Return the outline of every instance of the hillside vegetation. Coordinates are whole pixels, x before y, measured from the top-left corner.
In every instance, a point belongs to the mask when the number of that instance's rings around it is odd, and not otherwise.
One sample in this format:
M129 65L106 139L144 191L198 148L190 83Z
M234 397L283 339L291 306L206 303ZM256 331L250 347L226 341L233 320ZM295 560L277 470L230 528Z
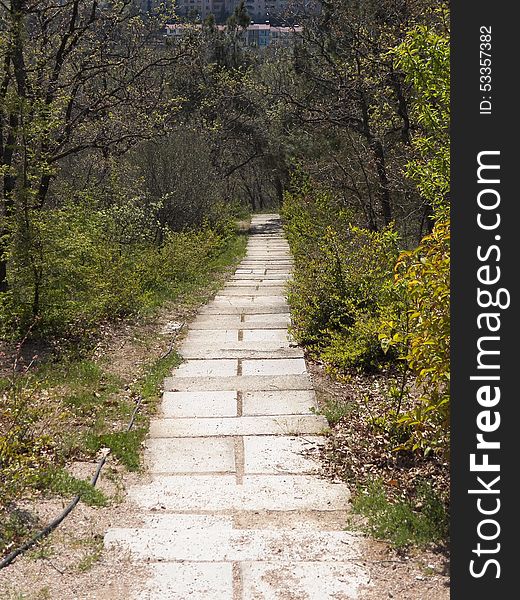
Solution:
M382 374L393 383L385 393L390 407L369 426L374 435L383 430L389 452L449 463L449 17L445 3L434 0L321 0L321 13L301 17L302 31L294 34L291 44L260 49L242 46L239 32L250 22L241 2L223 32L210 17L178 39L164 36L164 25L174 17L170 2L145 15L133 0L12 1L0 4L0 325L3 372L0 409L0 518L8 524L19 501L38 489L71 491L60 472L71 461L110 447L127 468L138 468L138 446L147 429L145 416L134 439L122 442L117 433L131 410L125 382L108 375L93 354L108 327L153 316L165 303L197 303L216 277L245 250L235 222L254 210L280 210L295 260L294 278L289 290L294 336L340 382L361 374ZM12 526L5 526L4 548L12 544ZM369 480L353 480L368 489Z

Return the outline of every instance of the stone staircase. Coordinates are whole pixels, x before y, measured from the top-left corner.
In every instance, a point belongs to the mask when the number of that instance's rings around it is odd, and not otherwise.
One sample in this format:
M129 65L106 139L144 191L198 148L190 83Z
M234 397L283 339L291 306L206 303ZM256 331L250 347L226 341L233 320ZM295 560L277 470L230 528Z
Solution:
M349 600L357 598L360 586L369 582L367 572L361 565L362 539L343 530L349 507L348 487L317 477L318 453L326 420L311 411L316 407L315 395L301 349L292 345L287 330L290 319L284 286L292 268L289 247L283 236L278 215L260 215L253 217L247 255L215 300L201 309L180 350L186 361L166 381L160 416L152 422L145 457L151 480L130 488L129 495L140 514L140 526L107 530L105 545L129 553L134 562L148 565L149 576L144 586L134 590L133 598L145 600Z

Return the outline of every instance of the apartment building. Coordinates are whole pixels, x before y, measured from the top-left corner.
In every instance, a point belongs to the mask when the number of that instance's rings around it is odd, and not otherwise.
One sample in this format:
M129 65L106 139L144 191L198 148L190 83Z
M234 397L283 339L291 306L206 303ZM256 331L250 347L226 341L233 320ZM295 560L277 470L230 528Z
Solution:
M252 23L244 30L240 34L240 38L243 46L262 49L271 46L288 46L293 43L296 35L302 31L302 28L298 26L291 27L277 26L272 26L269 24L256 24ZM196 30L200 30L202 25L193 23L178 23L167 25L166 36L176 39L179 39L191 31ZM219 30L224 31L225 25L216 25Z
M249 15L254 23L266 23L272 20L279 22L296 17L302 14L314 14L319 11L319 3L315 0L245 0L245 6ZM180 16L189 16L204 19L210 14L214 15L218 23L224 23L233 12L240 0L176 0L176 13Z

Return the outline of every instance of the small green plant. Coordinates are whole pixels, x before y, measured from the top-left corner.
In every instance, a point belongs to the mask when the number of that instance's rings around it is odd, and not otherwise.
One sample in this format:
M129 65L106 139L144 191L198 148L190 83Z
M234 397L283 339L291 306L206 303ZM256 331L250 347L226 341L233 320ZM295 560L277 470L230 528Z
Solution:
M328 396L322 401L319 409L311 408L312 412L323 415L327 420L330 426L335 426L344 418L350 414L354 408L353 404L337 398L333 396Z
M49 492L65 497L69 497L81 494L81 500L86 504L90 506L106 506L108 503L108 499L102 491L92 486L89 481L81 480L73 476L64 469L60 468L56 468L50 470L41 477L39 485Z
M99 535L94 535L94 536L81 540L81 546L85 549L85 553L79 562L77 566L78 571L82 573L89 571L100 558L103 550L103 536Z
M28 551L27 556L34 560L43 560L51 558L54 554L55 550L53 547L49 538L44 538L37 543L33 548Z
M364 489L360 489L353 500L353 508L354 512L366 518L367 522L366 528L369 533L379 539L390 542L394 547L400 549L410 546L425 547L432 544L445 544L449 533L449 518L442 500L436 495L428 484L423 482L418 485L416 498L413 502L409 500L390 501L380 480L375 480Z
M145 372L142 378L136 383L136 390L147 402L158 400L160 396L160 391L165 377L171 373L172 369L179 365L182 361L182 357L177 352L173 351L166 356L158 359L145 367Z
M56 453L56 444L45 428L52 418L45 414L44 408L33 400L40 392L36 382L22 376L15 375L11 383L4 391L0 399L0 509L7 506L18 498L27 487L32 487L39 481L40 473L50 465Z
M92 433L88 433L85 440L86 447L91 453L95 454L102 448L109 448L112 456L119 460L129 471L137 471L140 466L140 457L141 447L146 435L146 429L143 427L139 427L130 431L113 432L96 435Z
M32 513L18 509L0 509L0 516L2 524L0 528L0 554L5 551L9 551L16 547L20 542L30 535L35 532L40 524L38 520Z

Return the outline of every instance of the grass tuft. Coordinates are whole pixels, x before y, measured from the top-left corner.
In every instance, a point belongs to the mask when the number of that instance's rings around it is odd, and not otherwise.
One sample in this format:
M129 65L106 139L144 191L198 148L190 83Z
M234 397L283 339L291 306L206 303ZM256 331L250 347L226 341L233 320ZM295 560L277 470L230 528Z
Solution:
M49 492L65 497L75 496L80 493L82 502L90 506L102 507L108 505L108 499L103 492L91 485L89 481L79 479L73 476L64 469L53 469L42 476L40 484Z
M434 493L428 483L422 482L417 486L417 497L413 504L407 500L402 500L395 502L390 502L386 494L381 480L376 480L367 486L365 490L360 490L353 500L353 511L367 519L366 531L379 539L390 542L396 549L403 549L410 546L424 548L434 544L443 544L447 538L449 531L449 517L442 501Z

